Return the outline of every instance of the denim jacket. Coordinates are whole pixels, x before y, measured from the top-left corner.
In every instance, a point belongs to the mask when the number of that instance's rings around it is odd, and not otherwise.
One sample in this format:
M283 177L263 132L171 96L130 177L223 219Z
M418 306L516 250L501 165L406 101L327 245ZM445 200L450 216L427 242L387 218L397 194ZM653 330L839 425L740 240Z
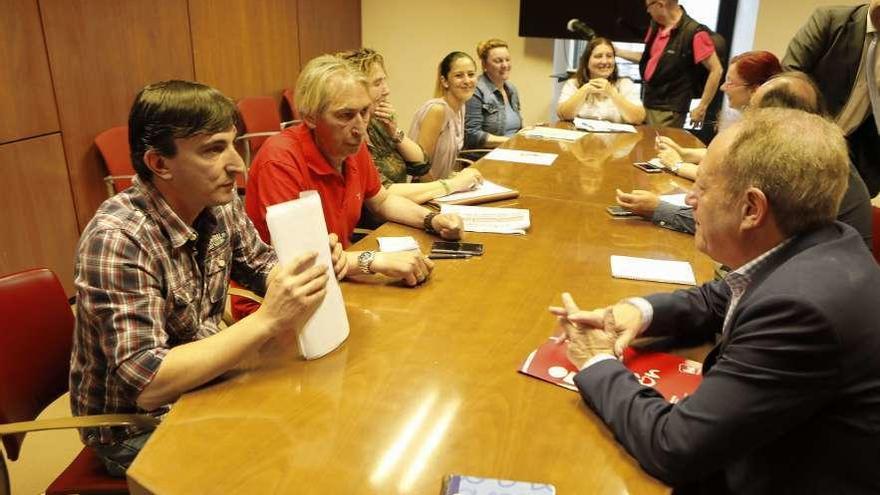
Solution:
M500 91L491 81L484 72L478 79L473 97L469 99L466 105L465 132L465 148L479 148L484 146L488 133L496 135L503 135L505 124L504 101ZM517 88L512 84L506 81L504 85L510 100L511 107L518 113L520 112L520 103Z

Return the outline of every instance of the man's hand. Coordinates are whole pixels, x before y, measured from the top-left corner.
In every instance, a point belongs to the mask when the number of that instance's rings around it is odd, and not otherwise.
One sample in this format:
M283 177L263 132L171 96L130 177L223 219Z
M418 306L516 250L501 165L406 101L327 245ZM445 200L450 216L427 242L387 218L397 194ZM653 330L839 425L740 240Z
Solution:
M690 115L691 123L695 126L703 122L707 111L707 107L699 105L692 110L691 109Z
M651 218L660 201L659 196L651 192L643 190L634 190L630 193L626 193L618 189L616 192L616 199L618 204L631 211L645 218Z
M331 254L331 258L337 280L343 280L347 273L348 269L348 260L343 249L342 245L338 240L336 233L330 233L328 237Z
M559 330L564 331L568 340L567 355L568 359L579 369L592 358L600 354L612 354L615 336L603 327L603 310L581 311L577 306L569 293L562 293L563 308L551 307L551 312L558 315L558 323L557 334Z
M383 125L390 136L394 136L397 132L397 126L396 122L395 111L390 102L386 100L382 100L375 105L372 112L372 117L376 118Z
M320 264L314 264L318 253L311 252L299 256L286 265L280 267L269 283L263 303L257 313L268 320L270 333L274 336L284 331L289 330L291 325L298 331L314 312L326 294L325 288L328 278L326 265Z
M472 168L466 168L447 181L450 185L450 189L454 192L466 191L471 190L479 186L483 182L483 178L479 170Z
M433 229L444 239L451 240L457 240L461 238L464 229L463 225L463 221L459 215L454 213L447 213L434 216L431 221Z
M403 279L406 284L410 286L415 286L425 281L428 277L434 266L432 261L428 259L420 252L406 251L408 252L382 253L377 253L370 267L373 272L381 274L391 278L399 279Z
M638 307L626 302L621 302L614 305L589 311L580 311L568 292L562 295L563 307L549 307L550 312L581 330L592 329L600 329L611 336L611 344L606 348L603 340L591 339L590 345L605 352L611 352L620 357L624 351L639 334L642 324L642 314ZM581 359L587 351L585 345L578 345ZM606 336L592 336L602 339ZM583 360L584 364L592 355ZM572 362L580 367L573 359Z

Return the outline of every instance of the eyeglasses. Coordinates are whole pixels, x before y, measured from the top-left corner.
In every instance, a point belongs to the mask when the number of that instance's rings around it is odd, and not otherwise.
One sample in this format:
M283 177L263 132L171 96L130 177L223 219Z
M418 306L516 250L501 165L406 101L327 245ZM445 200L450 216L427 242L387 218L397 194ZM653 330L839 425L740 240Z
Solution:
M646 10L650 10L653 7L664 4L662 0L655 0L650 2L646 5Z
M746 83L737 83L727 80L723 82L721 86L730 88L735 87L749 87L750 85Z

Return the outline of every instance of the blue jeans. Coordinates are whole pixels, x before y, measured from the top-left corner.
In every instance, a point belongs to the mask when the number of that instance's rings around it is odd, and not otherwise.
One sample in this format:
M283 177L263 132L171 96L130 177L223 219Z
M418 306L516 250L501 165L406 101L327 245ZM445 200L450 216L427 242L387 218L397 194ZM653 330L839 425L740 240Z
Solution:
M123 478L126 471L152 434L152 431L151 431L127 439L121 442L107 445L98 445L92 447L104 464L109 474L114 477Z

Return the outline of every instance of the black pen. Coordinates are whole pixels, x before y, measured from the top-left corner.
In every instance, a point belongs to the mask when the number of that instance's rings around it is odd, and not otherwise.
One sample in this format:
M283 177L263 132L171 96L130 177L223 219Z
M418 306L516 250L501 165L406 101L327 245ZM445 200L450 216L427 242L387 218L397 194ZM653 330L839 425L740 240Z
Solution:
M429 259L467 259L473 256L465 253L430 253L428 256Z

